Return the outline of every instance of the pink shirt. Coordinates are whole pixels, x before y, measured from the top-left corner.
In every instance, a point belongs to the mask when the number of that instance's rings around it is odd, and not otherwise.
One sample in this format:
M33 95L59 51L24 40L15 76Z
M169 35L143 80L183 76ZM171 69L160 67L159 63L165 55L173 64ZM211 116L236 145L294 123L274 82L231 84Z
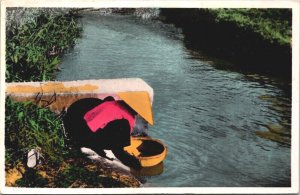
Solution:
M135 120L133 115L129 112L120 104L116 101L107 101L103 103L102 103L86 113L84 116L84 118L92 132L96 132L99 128L102 129L110 122L119 119L124 119L128 120L130 127L130 131L132 132Z

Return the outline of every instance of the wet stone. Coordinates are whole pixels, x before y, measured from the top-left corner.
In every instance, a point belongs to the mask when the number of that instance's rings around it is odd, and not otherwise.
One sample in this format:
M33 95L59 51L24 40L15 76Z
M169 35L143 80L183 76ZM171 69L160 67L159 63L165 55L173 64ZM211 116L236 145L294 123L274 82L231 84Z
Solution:
M268 95L262 95L258 97L259 99L272 101L277 99L276 98L276 97Z
M291 132L290 128L287 128L279 124L268 124L267 127L268 128L270 132L279 134L285 136L291 136Z
M262 138L270 140L281 143L289 145L291 145L291 138L289 137L283 136L279 134L268 131L257 131L256 134L257 135Z

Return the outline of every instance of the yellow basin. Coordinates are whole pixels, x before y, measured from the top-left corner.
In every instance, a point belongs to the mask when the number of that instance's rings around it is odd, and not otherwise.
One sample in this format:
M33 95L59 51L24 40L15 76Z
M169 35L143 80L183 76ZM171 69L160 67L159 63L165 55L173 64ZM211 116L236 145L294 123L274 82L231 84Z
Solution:
M160 141L156 139L153 139L149 137L131 137L131 145L124 148L125 151L134 156L140 161L142 167L149 167L154 166L158 164L164 160L167 154L167 149L165 145Z

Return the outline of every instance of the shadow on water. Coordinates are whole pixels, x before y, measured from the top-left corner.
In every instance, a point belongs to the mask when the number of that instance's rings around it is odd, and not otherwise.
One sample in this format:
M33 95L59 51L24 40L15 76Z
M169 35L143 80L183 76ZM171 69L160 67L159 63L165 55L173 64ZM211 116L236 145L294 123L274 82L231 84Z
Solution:
M139 77L146 81L154 90L154 101L153 108L155 124L149 128L150 136L161 140L168 146L168 155L163 164L163 173L156 176L144 176L144 186L165 187L226 187L290 186L291 169L290 164L290 147L286 145L257 136L256 131L269 131L268 127L275 131L274 124L285 125L288 130L290 121L290 94L282 88L279 81L270 77L257 74L245 74L239 71L234 71L230 68L220 68L219 64L225 64L221 61L207 56L186 46L183 39L183 34L173 26L159 21L145 21L133 16L86 14L82 19L84 29L82 38L70 53L64 57L61 66L62 70L56 75L59 80L107 79L112 78Z
M242 70L245 72L258 72L266 75L279 77L291 83L292 62L291 49L291 44L280 44L266 39L258 33L248 28L239 27L236 23L232 22L219 20L207 9L161 9L160 19L165 22L174 24L182 29L184 36L184 41L187 46L193 48L193 50L199 50L204 51L214 56L217 56L235 63L234 67L231 67L232 71L234 69ZM291 13L287 10L281 10L281 13L285 14L284 18L291 24Z
M196 43L191 42L185 38L184 41L185 46L190 53L192 59L203 61L217 69L232 72L236 72L240 73L246 77L244 78L252 82L257 82L262 85L270 85L275 86L281 89L282 89L282 91L287 97L291 98L291 78L287 77L283 77L269 73L260 69L258 69L255 67L247 66L243 66L243 64L229 62L229 61L211 56L207 52L203 51L195 46Z

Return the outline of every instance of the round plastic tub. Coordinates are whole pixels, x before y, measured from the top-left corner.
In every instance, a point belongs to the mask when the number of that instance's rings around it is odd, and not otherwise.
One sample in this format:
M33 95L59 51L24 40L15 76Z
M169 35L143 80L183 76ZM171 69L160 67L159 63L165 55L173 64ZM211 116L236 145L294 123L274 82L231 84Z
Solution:
M134 156L140 161L142 167L149 167L157 165L165 159L167 154L167 147L160 141L156 139L153 139L149 137L131 137L131 145L124 148L125 151Z

